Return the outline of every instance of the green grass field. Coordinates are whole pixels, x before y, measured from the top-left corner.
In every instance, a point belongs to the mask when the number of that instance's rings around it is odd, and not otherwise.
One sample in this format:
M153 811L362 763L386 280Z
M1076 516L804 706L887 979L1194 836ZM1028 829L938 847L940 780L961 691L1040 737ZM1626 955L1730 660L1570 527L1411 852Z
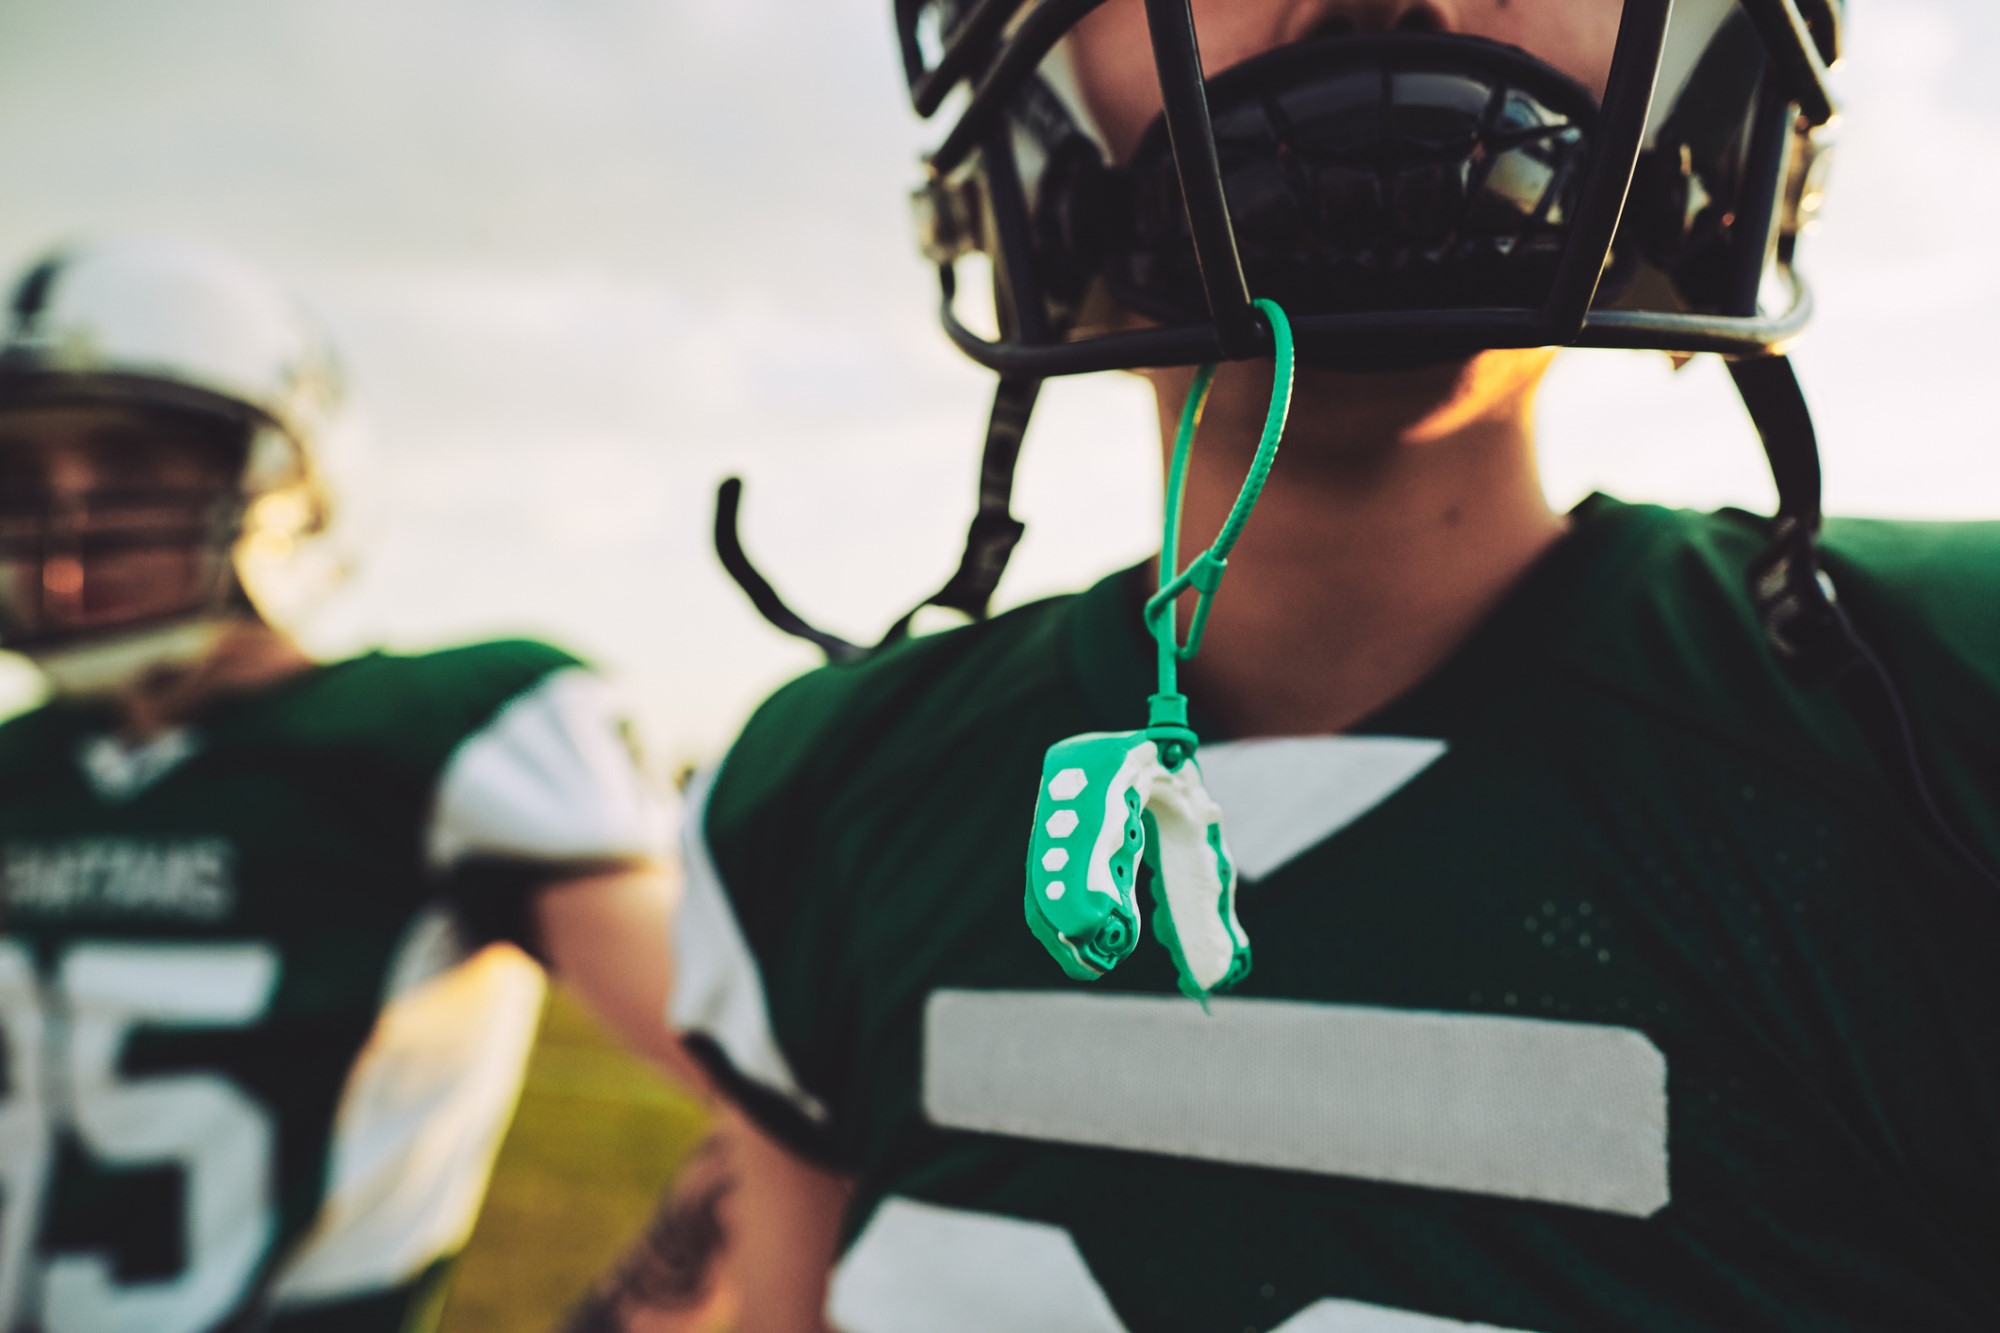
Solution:
M558 992L545 1011L519 1111L500 1155L487 1202L447 1300L444 1333L545 1333L641 1228L659 1194L704 1131L701 1109L612 1045L589 1016Z

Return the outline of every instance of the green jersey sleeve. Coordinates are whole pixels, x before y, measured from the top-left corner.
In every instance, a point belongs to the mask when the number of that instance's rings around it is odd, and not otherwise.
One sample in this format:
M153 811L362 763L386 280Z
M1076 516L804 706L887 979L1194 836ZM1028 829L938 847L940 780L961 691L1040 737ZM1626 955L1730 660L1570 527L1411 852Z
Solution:
M610 867L660 865L666 857L671 832L663 801L640 764L626 702L605 678L562 650L531 641L501 641L403 661L412 684L406 695L421 716L410 720L411 733L428 749L420 764L434 774L422 836L424 861L475 940L505 939L536 951L530 906L540 890L561 877Z
M738 1100L772 1132L810 1155L835 1162L851 1158L863 1127L842 1119L842 1107L856 1067L851 1023L840 1007L896 974L902 949L918 948L927 923L893 914L871 915L867 898L877 850L872 828L899 815L949 831L949 815L923 809L939 763L978 763L979 736L1011 713L1033 732L1042 701L1065 667L1060 621L1045 602L961 631L920 639L859 665L826 667L785 686L759 709L717 770L692 788L683 834L687 885L677 922L674 1021ZM997 784L1026 801L1015 824L1024 829L1034 801L1035 760L1006 763ZM1072 709L1056 727L1080 725L1083 715ZM1018 861L1018 847L998 852Z

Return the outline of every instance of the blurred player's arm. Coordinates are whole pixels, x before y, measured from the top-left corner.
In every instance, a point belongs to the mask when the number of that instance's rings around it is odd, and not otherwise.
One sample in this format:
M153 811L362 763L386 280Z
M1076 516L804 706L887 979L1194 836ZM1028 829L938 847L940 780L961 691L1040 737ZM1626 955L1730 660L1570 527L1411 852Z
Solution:
M645 1232L574 1313L564 1333L706 1333L725 1328L742 1333L824 1333L827 1292L853 1187L848 1179L799 1155L789 1145L818 1143L827 1115L824 1105L798 1083L774 1031L760 964L723 883L707 834L713 777L698 777L689 789L683 837L685 881L675 912L676 972L671 1011L721 1088L711 1139L665 1195ZM760 829L782 822L759 819Z
M706 1081L675 1039L665 1016L672 982L671 920L678 887L669 870L672 822L663 800L636 757L622 699L601 677L552 650L528 645L518 651L547 658L554 668L513 699L461 745L442 775L427 834L429 858L469 947L507 941L530 952L627 1047L686 1084L705 1089Z
M851 1183L796 1156L726 1105L719 1109L712 1135L669 1188L643 1233L561 1326L564 1333L825 1333L824 1305Z
M621 1045L647 1059L689 1087L707 1091L708 1079L665 1022L672 977L670 934L674 890L668 874L657 867L642 865L574 876L549 883L535 896L533 916L537 950L557 981L578 996Z

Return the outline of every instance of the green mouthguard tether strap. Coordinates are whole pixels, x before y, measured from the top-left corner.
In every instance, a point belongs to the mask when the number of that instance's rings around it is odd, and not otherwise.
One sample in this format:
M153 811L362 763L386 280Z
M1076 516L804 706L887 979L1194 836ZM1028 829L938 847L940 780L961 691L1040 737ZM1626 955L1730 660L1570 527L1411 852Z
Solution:
M1194 660L1200 649L1213 601L1226 570L1228 557L1248 523L1276 457L1288 419L1295 375L1294 343L1288 319L1276 302L1260 299L1253 303L1271 325L1275 347L1273 393L1258 448L1232 510L1212 544L1179 573L1169 573L1177 566L1188 458L1218 367L1212 363L1198 368L1181 416L1167 482L1160 561L1160 589L1146 604L1143 618L1157 645L1158 690L1151 700L1147 735L1161 744L1163 761L1172 770L1192 754L1197 742L1187 725L1186 699L1178 690L1178 665ZM1178 642L1177 601L1191 586L1198 594L1185 645Z
M1154 849L1156 927L1176 962L1181 991L1200 1000L1240 982L1250 969L1250 948L1235 909L1237 874L1223 834L1221 811L1205 788L1196 756L1200 741L1188 724L1188 702L1178 689L1178 667L1197 656L1228 558L1255 507L1275 458L1289 413L1294 375L1294 345L1288 319L1275 302L1255 302L1273 332L1275 362L1272 400L1257 452L1231 512L1214 541L1184 569L1177 569L1188 458L1217 367L1199 368L1182 415L1167 482L1159 589L1148 601L1142 618L1157 647L1158 685L1143 732L1087 734L1059 742L1047 752L1029 853L1024 907L1030 929L1071 977L1093 980L1130 955L1140 936L1137 871L1150 841ZM1178 639L1178 598L1191 588L1198 594L1185 644Z

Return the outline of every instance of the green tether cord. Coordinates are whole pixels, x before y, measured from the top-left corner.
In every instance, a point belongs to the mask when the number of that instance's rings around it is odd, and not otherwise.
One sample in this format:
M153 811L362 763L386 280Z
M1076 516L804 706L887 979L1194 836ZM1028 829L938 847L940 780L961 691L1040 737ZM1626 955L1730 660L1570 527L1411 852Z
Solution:
M1292 398L1295 363L1293 338L1288 318L1275 302L1259 298L1253 304L1271 325L1275 347L1274 391L1257 452L1232 510L1212 544L1183 569L1170 576L1168 572L1177 562L1188 456L1218 367L1210 363L1199 368L1184 406L1168 478L1160 562L1161 586L1145 606L1144 620L1157 645L1158 691L1150 700L1148 736L1160 745L1162 761L1173 771L1192 755L1199 741L1187 724L1187 701L1177 688L1178 665L1193 660L1199 651L1213 601L1227 567L1228 555L1238 541L1260 496L1282 439ZM1178 641L1177 598L1192 586L1199 594L1185 645Z

